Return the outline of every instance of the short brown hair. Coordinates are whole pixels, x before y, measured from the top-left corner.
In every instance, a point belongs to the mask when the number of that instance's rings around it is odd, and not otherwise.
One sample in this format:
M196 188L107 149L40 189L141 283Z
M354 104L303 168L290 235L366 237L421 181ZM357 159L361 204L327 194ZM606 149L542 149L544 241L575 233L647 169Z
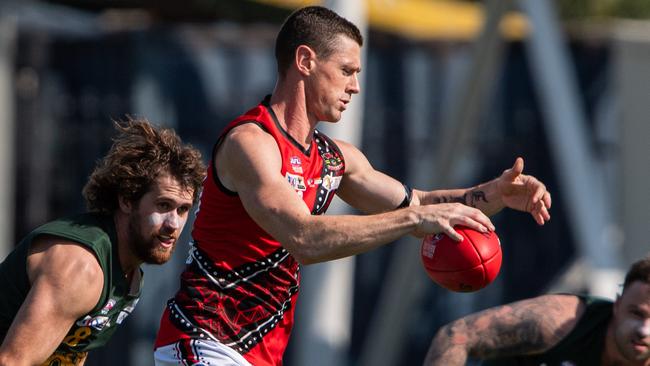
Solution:
M176 179L184 189L193 189L193 203L197 202L206 169L202 161L200 152L190 145L184 145L172 129L155 127L145 119L135 119L129 118L124 122L115 122L115 127L118 131L118 135L113 139L113 144L106 156L98 162L87 183L83 189L83 194L89 211L94 212L113 213L118 207L118 195L131 202L136 202L151 189L152 185L160 174L168 173Z
M363 46L363 38L358 28L351 22L337 14L333 11L321 6L310 6L296 10L286 19L279 32L276 40L275 53L279 75L284 76L295 55L296 48L301 45L306 45L312 48L320 58L327 58L332 54L336 46L336 39L338 35L344 35L357 42L359 46Z
M632 283L636 281L640 281L645 283L650 284L650 257L647 256L633 263L626 275L623 286L623 292Z

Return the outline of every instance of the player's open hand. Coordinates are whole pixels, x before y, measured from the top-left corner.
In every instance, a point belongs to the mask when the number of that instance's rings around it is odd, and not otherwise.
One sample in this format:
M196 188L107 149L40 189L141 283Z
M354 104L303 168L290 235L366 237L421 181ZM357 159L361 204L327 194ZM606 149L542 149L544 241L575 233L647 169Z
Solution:
M550 220L549 210L551 206L551 195L546 189L545 185L533 176L522 174L524 166L524 162L522 158L518 156L512 168L505 170L497 180L497 188L503 203L506 207L530 213L539 225L543 225L546 221Z
M454 226L459 225L465 226L480 232L494 231L494 226L490 220L484 213L477 209L460 203L443 203L439 204L411 207L420 217L420 222L416 229L412 234L417 237L422 237L429 234L433 234L444 233L454 240L459 242L463 240L463 236L458 233L454 230Z

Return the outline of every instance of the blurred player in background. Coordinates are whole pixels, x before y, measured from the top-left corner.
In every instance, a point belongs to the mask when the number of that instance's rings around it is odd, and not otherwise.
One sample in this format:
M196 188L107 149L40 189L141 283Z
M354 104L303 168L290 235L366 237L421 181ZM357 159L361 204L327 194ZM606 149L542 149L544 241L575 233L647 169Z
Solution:
M28 235L0 265L0 366L43 365L59 366L84 364L88 351L104 345L119 325L133 310L139 298L143 281L140 265L144 263L163 264L169 260L193 204L197 200L205 172L200 153L190 146L183 145L172 129L156 129L145 120L130 120L116 126L119 132L108 154L100 161L83 190L89 212L45 224Z
M568 295L546 295L490 309L464 317L445 326L439 330L431 344L424 366L456 366L465 365L468 357L489 360L482 365L495 365L602 366L617 365L650 366L650 256L633 263L626 276L622 291L615 302L586 296Z
M255 107L230 123L217 139L192 234L193 240L187 267L181 276L181 288L165 309L156 343L156 365L280 365L291 332L299 284L299 265L328 261L366 252L409 234L420 236L443 232L460 241L452 226L463 225L483 232L495 229L487 216L507 207L531 213L540 225L549 219L550 196L543 184L533 177L522 174L523 160L519 159L496 180L470 188L427 192L415 190L374 169L364 155L350 143L331 139L315 129L319 121L338 122L354 94L359 93L360 51L363 41L357 27L325 7L306 7L296 11L285 21L277 37L275 50L278 69L278 80L272 95ZM322 216L335 194L367 215Z

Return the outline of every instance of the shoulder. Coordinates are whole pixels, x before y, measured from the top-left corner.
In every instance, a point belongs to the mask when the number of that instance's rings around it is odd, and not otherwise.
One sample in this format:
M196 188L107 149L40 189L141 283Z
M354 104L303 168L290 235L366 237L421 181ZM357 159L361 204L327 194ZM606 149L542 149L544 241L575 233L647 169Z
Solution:
M72 240L52 235L40 235L33 240L29 251L27 262L28 277L32 283L36 281L45 281L64 290L83 290L90 293L89 289L103 289L104 276L100 263L94 251L86 245Z
M233 128L225 135L222 144L224 150L235 149L242 149L253 148L258 145L265 146L271 144L275 146L276 144L274 138L262 126L255 123L244 123Z
M354 167L356 163L357 164L364 164L368 163L367 158L361 150L354 145L348 142L341 140L337 139L333 139L333 141L339 149L345 160L346 164L350 165Z

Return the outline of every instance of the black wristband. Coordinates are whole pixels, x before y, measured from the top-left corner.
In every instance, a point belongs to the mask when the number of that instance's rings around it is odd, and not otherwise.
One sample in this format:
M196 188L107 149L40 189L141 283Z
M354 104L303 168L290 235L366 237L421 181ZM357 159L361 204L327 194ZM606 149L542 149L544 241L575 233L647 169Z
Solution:
M404 199L396 209L399 209L404 208L409 206L412 200L412 196L413 192L412 188L405 184L403 184L405 191L405 197Z

